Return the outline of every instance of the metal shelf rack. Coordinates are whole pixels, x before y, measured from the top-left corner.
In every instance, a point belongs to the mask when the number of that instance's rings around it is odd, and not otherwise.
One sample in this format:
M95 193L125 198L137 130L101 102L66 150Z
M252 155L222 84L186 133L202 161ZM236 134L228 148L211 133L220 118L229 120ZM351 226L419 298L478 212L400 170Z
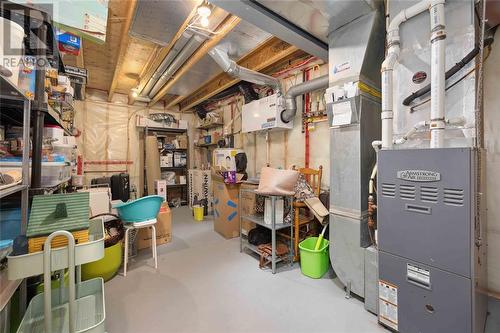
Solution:
M175 134L188 134L187 129L173 128L159 128L146 126L144 129L144 134L146 138L150 134L154 135L158 138L164 138L170 135ZM187 158L186 165L181 167L160 167L160 170L164 171L168 171L181 172L187 177L187 172L189 164L189 149L185 148L177 148L173 149L165 149L165 151L172 152L185 152ZM181 205L187 205L188 201L186 200L187 196L187 184L176 184L174 185L167 185L167 188L177 188L181 190ZM145 162L144 167L144 193L148 193L147 184L147 168ZM147 152L144 145L144 159L146 162L146 156ZM167 192L167 202L168 200L168 190ZM188 147L189 145L189 136L188 138Z
M242 220L247 220L256 224L262 226L271 230L271 235L272 255L267 258L271 260L272 274L276 273L276 264L284 260L284 258L278 258L276 255L276 246L277 242L276 237L276 231L286 228L290 228L290 239L288 260L293 267L293 231L292 224L278 223L276 221L276 217L275 213L276 209L276 200L281 197L285 200L289 200L291 210L293 210L293 196L287 196L265 195L257 192L253 189L241 189L239 201L241 202L241 192L248 192L271 198L271 209L273 213L271 215L271 224L266 224L263 215L244 215L240 214L240 252L243 252L244 249L248 249L259 255L261 254L258 250L257 246L249 243L247 238L242 232ZM293 217L293 211L289 212Z
M5 115L3 105L7 104L11 112L17 112L19 117L22 115L23 135L23 142L30 142L30 129L31 103L29 99L25 97L23 92L9 80L0 75L0 107L1 113ZM21 233L25 235L27 226L29 199L29 164L30 145L24 143L22 159L22 179L21 184L17 184L12 186L6 187L0 190L0 198L4 198L15 193L21 192ZM22 279L15 279L17 280L7 282L2 288L0 302L0 311L2 311L22 281ZM24 309L23 299L25 302L25 288L22 287L21 308ZM0 273L2 281L6 281L5 277L8 273L8 268Z

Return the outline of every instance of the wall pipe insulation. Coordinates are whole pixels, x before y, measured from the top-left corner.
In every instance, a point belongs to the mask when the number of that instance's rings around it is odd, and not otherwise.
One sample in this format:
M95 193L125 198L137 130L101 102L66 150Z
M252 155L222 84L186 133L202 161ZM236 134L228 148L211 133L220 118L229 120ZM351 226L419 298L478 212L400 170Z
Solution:
M415 16L427 10L430 10L431 26L431 119L430 123L431 133L431 148L443 147L444 137L444 128L445 124L444 117L445 73L445 37L444 6L445 0L424 0L398 13L390 23L388 28L387 35L388 53L382 65L382 112L381 116L382 122L382 149L391 149L393 146L393 72L394 66L399 57L400 51L400 45L399 26L406 21ZM373 142L374 148L380 142Z

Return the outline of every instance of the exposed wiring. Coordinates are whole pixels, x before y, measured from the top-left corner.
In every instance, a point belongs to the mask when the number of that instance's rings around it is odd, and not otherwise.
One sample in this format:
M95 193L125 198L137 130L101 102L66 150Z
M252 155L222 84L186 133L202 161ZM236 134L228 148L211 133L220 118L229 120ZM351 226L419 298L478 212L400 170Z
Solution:
M292 65L289 67L279 71L272 74L273 77L278 77L291 71L297 69L306 65L311 62L317 60L317 58L313 56L311 56L296 64Z

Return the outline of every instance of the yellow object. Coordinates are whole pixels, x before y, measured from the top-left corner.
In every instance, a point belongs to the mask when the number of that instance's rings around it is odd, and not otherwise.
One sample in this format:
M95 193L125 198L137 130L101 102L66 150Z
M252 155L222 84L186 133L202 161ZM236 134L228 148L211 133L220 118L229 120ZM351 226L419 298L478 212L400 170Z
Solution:
M48 236L41 236L28 239L28 253L32 253L42 251L44 246L45 241ZM87 228L83 230L73 231L71 232L75 240L75 244L81 244L89 241L89 233ZM51 247L55 248L67 246L68 242L66 237L62 236L56 236L51 243Z
M115 276L122 262L122 242L120 241L112 246L108 247L104 249L104 257L100 260L89 263L82 265L81 272L83 280L89 280L98 277L102 277L106 281L110 280L111 278Z
M315 246L314 250L317 251L318 251L322 243L323 239L323 234L321 234L318 238L316 243Z
M317 251L318 251L323 241L325 231L326 231L327 226L326 224L323 228L323 229L316 242L314 250Z
M194 217L195 221L203 221L204 215L204 208L203 206L195 205L194 207L193 205Z

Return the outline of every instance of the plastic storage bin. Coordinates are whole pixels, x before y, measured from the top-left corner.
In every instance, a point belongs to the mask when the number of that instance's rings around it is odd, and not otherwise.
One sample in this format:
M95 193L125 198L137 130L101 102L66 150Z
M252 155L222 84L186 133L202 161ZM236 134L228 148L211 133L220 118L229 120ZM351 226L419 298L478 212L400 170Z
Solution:
M62 162L42 162L41 183L41 187L51 187L56 186L63 182L68 181L71 177L71 167L68 163ZM0 162L0 171L17 170L21 172L22 162L7 162L3 161L5 162ZM31 167L29 173L31 176Z
M314 278L320 278L328 271L329 267L329 254L328 250L329 246L329 240L323 239L321 244L318 250L314 250L318 237L310 237L299 243L300 255L300 260L301 270L303 274L309 277Z
M74 159L74 154L75 148L74 150L74 145L70 144L61 144L56 141L52 143L53 151L53 152L64 156L64 157L65 162L73 162L75 158Z
M95 278L100 277L107 281L114 277L122 263L122 244L120 240L119 242L112 246L105 248L104 253L104 257L100 260L82 265L81 271L83 280L87 280Z

